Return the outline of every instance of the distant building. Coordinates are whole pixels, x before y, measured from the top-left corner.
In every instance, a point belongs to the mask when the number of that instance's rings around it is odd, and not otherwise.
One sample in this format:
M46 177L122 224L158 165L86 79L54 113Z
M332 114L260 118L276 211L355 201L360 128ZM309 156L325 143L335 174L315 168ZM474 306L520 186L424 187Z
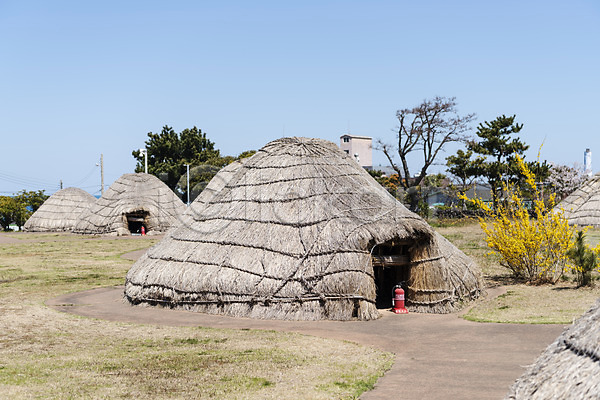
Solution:
M358 136L346 134L340 137L340 148L345 152L352 157L365 169L372 169L372 138L365 136Z
M591 149L587 148L584 154L584 174L588 177L592 177L593 174L592 169L592 154Z

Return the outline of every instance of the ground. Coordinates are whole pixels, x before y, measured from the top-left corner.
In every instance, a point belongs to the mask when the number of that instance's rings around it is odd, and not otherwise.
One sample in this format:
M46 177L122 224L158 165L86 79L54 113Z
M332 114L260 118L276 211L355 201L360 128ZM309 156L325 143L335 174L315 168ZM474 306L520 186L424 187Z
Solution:
M502 398L509 386L568 323L585 311L600 294L599 288L577 289L569 278L555 286L533 286L515 284L494 258L488 257L482 233L476 223L436 228L483 267L489 296L472 304L460 314L399 316L389 313L375 322L302 322L237 319L160 309L132 307L123 302L121 285L131 262L159 239L155 238L111 238L87 237L65 234L0 234L0 364L0 393L11 398L120 398L138 397L159 398L210 397L215 398L354 398L362 393L362 399L388 398L401 392L404 398ZM598 241L600 233L593 231L587 233L591 241ZM370 392L376 380L391 367ZM473 321L514 322L510 323L482 323Z

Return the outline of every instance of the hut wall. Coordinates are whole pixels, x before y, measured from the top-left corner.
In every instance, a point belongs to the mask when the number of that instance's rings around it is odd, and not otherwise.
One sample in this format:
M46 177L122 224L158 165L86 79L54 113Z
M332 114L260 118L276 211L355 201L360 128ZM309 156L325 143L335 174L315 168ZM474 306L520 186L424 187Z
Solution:
M317 139L285 138L269 144L239 166L232 166L224 177L207 196L199 196L183 218L184 223L168 233L163 240L135 263L127 274L124 296L132 303L162 304L169 307L258 318L305 319L373 319L379 316L376 307L376 289L370 251L373 245L395 240L417 242L411 254L413 275L410 285L413 291L413 311L449 312L458 307L460 301L477 297L481 289L480 282L465 271L468 258L450 244L439 239L423 219L410 212L384 189L351 158L346 156L332 143ZM447 294L450 290L454 294L449 301Z

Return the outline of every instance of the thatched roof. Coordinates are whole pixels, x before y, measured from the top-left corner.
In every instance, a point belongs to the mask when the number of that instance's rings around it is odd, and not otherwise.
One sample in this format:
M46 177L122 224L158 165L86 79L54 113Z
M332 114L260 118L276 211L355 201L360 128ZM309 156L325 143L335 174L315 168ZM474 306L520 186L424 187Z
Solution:
M557 207L564 209L564 214L571 225L586 226L591 226L600 227L600 172L588 180L579 188L560 202Z
M131 173L123 175L110 186L91 208L88 212L82 214L73 231L82 234L102 234L125 235L130 234L128 223L128 215L135 215L144 220L144 224L147 234L151 234L165 232L178 221L178 217L185 211L185 206L182 202L169 187L153 175L142 173Z
M26 222L23 227L25 231L49 232L62 231L71 231L81 214L89 209L96 200L92 195L82 189L70 187L56 192L47 199L32 215Z
M392 243L407 243L410 248L410 278L407 283L407 305L412 311L435 312L450 312L458 308L461 302L478 296L482 288L479 269L472 261L446 240L435 233L423 219L407 210L352 159L331 142L317 139L285 138L268 144L242 164L230 166L215 176L222 188L199 197L191 206L184 224L175 229L134 264L127 275L125 295L133 303L143 302L206 312L260 318L303 319L373 319L379 316L375 303L377 294L371 253L376 246Z
M597 300L594 306L565 331L551 344L547 348L537 360L515 383L511 388L505 399L600 399L600 300Z

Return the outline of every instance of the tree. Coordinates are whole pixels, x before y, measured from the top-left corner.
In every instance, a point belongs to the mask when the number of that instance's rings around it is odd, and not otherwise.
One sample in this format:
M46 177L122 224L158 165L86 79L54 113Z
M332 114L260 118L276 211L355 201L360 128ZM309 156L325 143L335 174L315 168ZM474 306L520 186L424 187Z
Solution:
M33 191L28 191L22 190L12 197L6 196L0 196L0 225L3 230L10 230L10 224L14 223L20 228L24 225L27 220L43 203L48 197L43 190Z
M586 181L587 177L581 168L577 166L570 167L565 165L551 165L550 174L546 181L546 183L557 196L557 201L559 202L577 189Z
M462 141L466 138L465 134L470 128L469 124L474 120L476 114L468 114L463 117L457 114L455 97L447 98L438 96L431 100L425 100L419 105L411 109L403 109L395 112L400 125L396 128L396 140L394 144L388 144L381 141L377 141L377 147L383 151L391 166L399 176L402 187L406 189L419 186L427 175L427 171L437 158L439 154L448 143ZM412 177L408 161L409 154L419 151L422 156L421 168L416 176ZM413 209L420 199L413 198L410 202ZM400 161L400 166L395 161L396 154Z
M255 149L243 152L236 157L232 156L227 156L216 158L209 160L209 163L201 164L190 168L189 172L190 192L190 202L195 200L196 197L201 193L211 180L219 171L223 167L237 160L249 157L255 154ZM187 177L184 173L180 178L174 191L183 197L187 196Z
M447 170L453 178L453 182L457 187L459 194L465 194L467 190L471 187L477 178L478 173L481 171L483 165L484 159L483 157L479 156L474 159L470 159L473 155L473 151L469 149L466 153L462 150L458 150L456 155L452 155L446 158L447 162Z
M159 134L149 132L145 143L148 159L148 173L155 175L174 191L181 176L186 173L186 164L193 166L204 164L216 165L221 161L220 153L202 131L195 126L191 129L185 129L178 134L170 127L165 125ZM144 172L144 155L138 150L133 150L132 155L138 162L134 172Z
M586 286L591 285L592 281L591 272L598 267L598 257L596 252L587 245L585 243L585 235L584 231L578 231L575 239L574 246L570 248L567 253L569 257L575 265L574 269L577 275L577 279L579 286Z
M469 124L475 119L475 114L469 114L465 116L459 116L456 109L456 102L454 97L448 98L438 96L431 100L424 100L423 103L411 109L398 110L396 114L399 122L396 132L396 143L392 145L378 141L378 148L382 150L392 167L398 174L401 179L402 186L406 189L413 186L418 186L427 175L427 171L447 143L465 140L464 133L470 129ZM411 152L420 151L423 157L421 169L416 177L411 178L407 157ZM396 152L400 160L401 166L394 162L395 154Z
M490 122L480 123L475 134L482 140L478 141L473 140L468 142L467 149L472 152L486 157L486 160L481 163L476 171L477 176L483 176L487 181L491 188L494 207L497 205L497 200L501 197L502 187L502 182L508 180L514 181L519 172L516 162L515 155L523 156L524 151L530 147L525 144L518 138L513 138L511 135L521 132L523 125L515 122L516 115L509 117L503 115Z
M21 203L25 205L30 212L33 213L47 200L49 196L45 194L45 190L31 191L22 190L15 195L16 200Z
M21 227L27 219L27 210L24 204L18 201L15 197L5 196L0 196L0 225L4 231L10 231L10 224L14 223Z
M530 217L530 210L523 198L521 188L508 183L501 182L508 199L494 209L477 197L471 199L461 195L462 199L478 207L484 212L486 219L479 218L480 225L485 233L488 246L500 256L500 264L512 271L515 277L525 279L531 283L556 283L567 268L568 253L573 244L575 227L570 226L562 211L552 212L554 204L554 194L546 201L542 198L535 180L535 176L520 156L515 155L515 166L524 178L524 183L532 194L534 219Z

